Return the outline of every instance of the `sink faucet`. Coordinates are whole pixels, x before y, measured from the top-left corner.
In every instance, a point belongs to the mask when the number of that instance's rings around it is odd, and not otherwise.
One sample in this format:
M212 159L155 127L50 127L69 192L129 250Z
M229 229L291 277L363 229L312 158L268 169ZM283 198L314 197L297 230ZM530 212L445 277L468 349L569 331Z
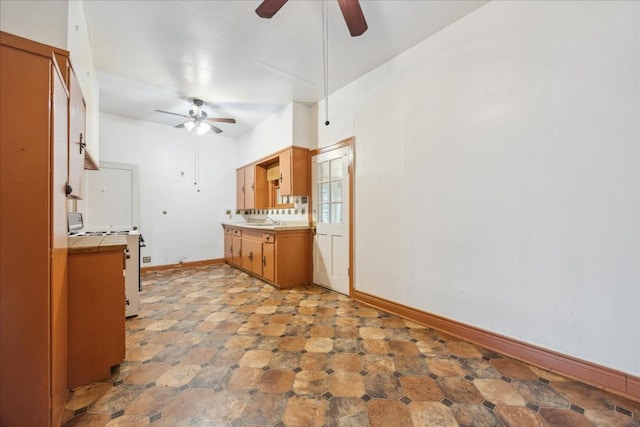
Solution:
M265 220L266 223L266 221L270 221L275 225L279 225L280 223L279 219L278 221L277 221L272 218L268 216L267 216Z

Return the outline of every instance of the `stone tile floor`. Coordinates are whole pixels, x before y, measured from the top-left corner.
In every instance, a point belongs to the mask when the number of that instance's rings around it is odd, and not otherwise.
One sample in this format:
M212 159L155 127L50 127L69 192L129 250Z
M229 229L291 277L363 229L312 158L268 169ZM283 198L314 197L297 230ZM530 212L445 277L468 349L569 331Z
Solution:
M281 291L226 265L144 274L140 316L127 320L126 360L113 370L111 379L74 389L66 405L64 426L260 426L370 426L374 427L463 426L608 426L640 427L640 403L633 402L512 359L350 300L346 297L312 285Z

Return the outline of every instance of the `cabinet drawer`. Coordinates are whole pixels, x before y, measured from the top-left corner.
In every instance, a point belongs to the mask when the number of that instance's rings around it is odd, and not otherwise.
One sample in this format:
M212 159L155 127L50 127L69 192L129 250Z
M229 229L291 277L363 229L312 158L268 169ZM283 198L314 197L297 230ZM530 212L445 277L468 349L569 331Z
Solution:
M230 228L226 228L225 226L224 233L225 231L225 235L231 235L233 234L233 230Z
M274 233L264 233L263 236L263 242L266 243L274 243L276 237Z
M232 231L234 236L242 236L242 230L237 229L233 229Z

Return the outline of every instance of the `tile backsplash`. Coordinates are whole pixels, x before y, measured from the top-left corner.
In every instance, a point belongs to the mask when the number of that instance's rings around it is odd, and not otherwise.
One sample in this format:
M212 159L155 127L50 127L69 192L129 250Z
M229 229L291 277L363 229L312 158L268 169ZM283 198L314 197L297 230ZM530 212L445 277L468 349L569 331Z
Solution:
M237 208L234 212L236 217L240 217L246 220L257 220L266 219L267 216L277 221L290 222L308 222L308 196L292 196L295 207L283 208L255 209L238 210Z

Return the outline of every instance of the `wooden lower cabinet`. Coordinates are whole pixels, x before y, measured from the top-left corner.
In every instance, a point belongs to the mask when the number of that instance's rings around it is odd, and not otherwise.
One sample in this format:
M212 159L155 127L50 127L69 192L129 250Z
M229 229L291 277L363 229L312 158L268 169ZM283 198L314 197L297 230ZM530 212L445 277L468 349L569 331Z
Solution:
M241 230L233 230L232 247L232 253L231 264L240 267L242 262L241 258L242 256L242 247Z
M311 238L309 229L279 230L258 230L254 228L246 228L225 225L225 250L229 252L227 236L232 236L230 253L234 255L229 260L225 255L225 261L230 264L267 281L279 287L284 288L310 283L311 259L310 253L311 247Z
M233 256L233 234L231 229L225 228L224 241L224 259L226 263L231 264Z
M252 273L257 276L262 277L262 234L254 231L243 230L242 241L242 258L241 267L245 270Z
M310 230L289 230L276 233L275 252L275 265L276 283L281 287L291 287L297 285L311 283L311 235Z
M274 282L275 280L275 243L264 243L262 249L262 262L263 270L262 277L269 281Z
M125 284L123 272L124 266L124 250L114 250L113 251L69 254L69 356L68 382L70 388L109 378L111 367L120 363L125 358Z

